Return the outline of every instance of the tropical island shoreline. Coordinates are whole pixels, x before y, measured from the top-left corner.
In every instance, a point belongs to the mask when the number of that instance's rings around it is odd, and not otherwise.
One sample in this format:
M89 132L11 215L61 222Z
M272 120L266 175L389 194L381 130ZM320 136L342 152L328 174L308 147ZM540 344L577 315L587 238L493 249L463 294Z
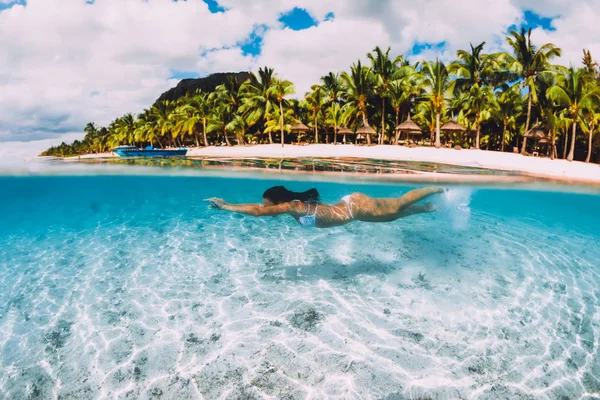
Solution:
M347 158L391 161L424 162L485 169L494 171L515 172L525 178L551 180L569 183L600 185L600 165L575 161L571 162L565 160L526 156L520 154L469 149L458 150L444 148L438 149L431 147L411 147L388 145L360 146L349 144L344 145L314 144L301 146L295 145L266 145L202 147L188 149L187 157L227 158L236 159L265 158L281 159L294 158L305 158L334 159ZM64 158L68 161L115 159L120 157L110 153L100 153ZM485 175L483 180L505 182L517 179L503 175ZM440 180L440 175L435 173L418 174L418 179L422 179L426 175L438 175L434 180ZM481 180L481 176L472 176L469 181ZM444 174L451 178L453 174Z

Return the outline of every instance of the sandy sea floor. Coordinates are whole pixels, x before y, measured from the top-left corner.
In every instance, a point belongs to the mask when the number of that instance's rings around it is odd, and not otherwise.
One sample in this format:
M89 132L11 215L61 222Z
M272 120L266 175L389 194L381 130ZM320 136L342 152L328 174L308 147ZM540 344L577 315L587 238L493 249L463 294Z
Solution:
M3 208L11 210L0 230L0 397L11 399L35 398L318 399L594 399L600 392L600 272L598 268L600 231L596 195L456 187L451 197L436 199L439 211L385 224L353 224L325 230L299 228L290 217L254 218L210 210L199 199L216 195L234 202L250 202L276 181L212 178L107 176L77 177L6 178L1 183L11 195L0 199ZM296 190L315 184L329 203L356 189L374 196L397 196L411 188L397 185L361 185L287 181Z

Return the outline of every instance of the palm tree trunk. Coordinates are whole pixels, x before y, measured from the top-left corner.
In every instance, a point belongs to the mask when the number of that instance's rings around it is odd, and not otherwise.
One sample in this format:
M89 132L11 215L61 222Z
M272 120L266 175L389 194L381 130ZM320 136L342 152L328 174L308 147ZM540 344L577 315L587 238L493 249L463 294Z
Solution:
M228 138L227 131L228 130L224 129L223 132L227 146L231 147L232 146Z
M381 134L379 142L380 145L383 145L384 141L385 129L385 98L382 97L382 108L381 127Z
M337 145L337 125L334 121L334 145Z
M399 117L400 109L399 107L395 107L395 126L394 128L398 126L399 124ZM399 133L398 131L395 135L395 140L394 144L397 145L398 143L399 137Z
M528 86L529 90L528 106L528 110L525 129L525 134L528 132L529 128L530 120L531 116L532 100L532 90L531 86ZM527 139L524 135L523 139L523 143L521 151L521 154L525 154L526 148Z
M588 163L590 162L592 150L592 144L594 131L592 127L590 130L589 136L588 147L588 153L585 162Z
M554 128L551 133L551 158L552 160L555 159L556 153L556 132Z
M363 109L362 114L363 122L363 126L367 127L368 126L369 126L366 116L366 113ZM370 134L367 134L367 144L370 145L371 143L371 139Z
M568 132L565 128L563 144L563 150L562 159L566 159L566 151L568 143Z
M284 147L284 118L282 105L282 101L279 102L280 114L280 118L281 136L281 146Z
M436 148L440 148L441 147L441 143L440 126L441 113L437 112L439 113L436 113L436 127L435 142L435 146Z
M481 125L479 124L477 125L476 138L475 149L480 149L480 133Z
M501 151L504 152L505 146L506 128L506 121L503 121L503 128L501 140Z
M315 114L314 125L315 123L315 144L317 144L319 143L318 130L318 116L319 115Z
M568 161L573 161L574 157L574 152L576 133L576 129L577 123L575 122L573 122L572 132L571 143L569 154L567 158Z
M203 118L203 136L205 148L209 146L207 138L206 122L206 118Z

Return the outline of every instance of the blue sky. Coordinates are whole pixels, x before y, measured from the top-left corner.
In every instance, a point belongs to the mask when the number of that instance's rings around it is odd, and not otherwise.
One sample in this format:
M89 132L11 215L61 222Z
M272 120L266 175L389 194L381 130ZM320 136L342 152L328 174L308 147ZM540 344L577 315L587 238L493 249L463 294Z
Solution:
M16 0L12 1L4 2L0 1L0 11L4 10L5 9L10 8L16 4L25 4L25 1L23 0Z

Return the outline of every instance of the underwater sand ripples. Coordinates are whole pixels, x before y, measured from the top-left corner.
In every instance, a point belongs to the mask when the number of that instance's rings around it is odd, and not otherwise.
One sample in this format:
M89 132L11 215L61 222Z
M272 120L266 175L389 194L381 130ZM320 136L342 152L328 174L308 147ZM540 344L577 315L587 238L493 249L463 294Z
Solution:
M32 236L27 228L4 237L0 249L0 397L140 398L272 398L422 398L580 398L600 391L598 345L600 330L597 236L513 216L501 217L474 207L467 230L456 230L448 216L438 213L381 225L355 224L329 230L302 230L285 218L256 219L200 210L200 218L188 218L185 212L168 213L163 206L131 200L136 206L112 219L102 207L90 223L52 229ZM152 214L152 222L139 218Z

